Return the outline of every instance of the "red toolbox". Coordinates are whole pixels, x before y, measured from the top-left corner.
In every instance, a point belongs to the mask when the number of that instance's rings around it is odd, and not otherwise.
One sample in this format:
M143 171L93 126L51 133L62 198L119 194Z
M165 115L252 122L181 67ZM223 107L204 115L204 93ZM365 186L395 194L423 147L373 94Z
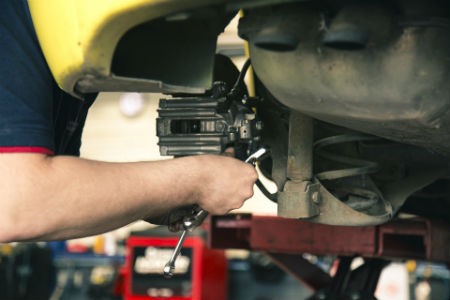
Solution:
M122 270L123 280L123 295L126 300L156 299L161 300L227 300L227 289L228 282L227 261L223 250L210 250L201 236L188 236L175 265L175 275L169 279L163 277L163 268L170 258L178 241L178 237L140 236L131 236L127 241L127 251L124 269Z

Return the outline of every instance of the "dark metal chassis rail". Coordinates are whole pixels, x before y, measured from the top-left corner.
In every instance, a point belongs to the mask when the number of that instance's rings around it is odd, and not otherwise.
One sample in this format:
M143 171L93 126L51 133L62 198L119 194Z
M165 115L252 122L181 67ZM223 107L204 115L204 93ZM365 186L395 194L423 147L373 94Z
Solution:
M233 214L225 216L212 216L209 225L209 245L213 248L229 249L231 248L264 251L279 265L298 279L308 285L314 290L320 289L330 284L332 279L328 274L302 257L303 252L315 255L360 256L367 258L408 259L426 260L450 264L450 227L448 223L419 218L397 219L383 225L362 227L332 226L303 221L267 216L257 216L249 214Z

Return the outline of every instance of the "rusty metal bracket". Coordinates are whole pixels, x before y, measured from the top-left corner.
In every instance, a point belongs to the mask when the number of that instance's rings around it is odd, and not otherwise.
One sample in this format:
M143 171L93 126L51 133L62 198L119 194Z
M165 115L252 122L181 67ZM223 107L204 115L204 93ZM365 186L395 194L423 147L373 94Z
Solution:
M320 212L319 209L320 196L319 192L320 188L320 184L307 181L297 183L289 181L285 185L284 192L279 193L278 206L278 215L288 218L309 218L318 216Z
M290 116L289 135L288 157L287 164L287 180L283 188L283 191L279 193L278 200L278 215L287 218L311 218L319 215L319 210L312 198L318 199L319 188L316 184L311 182L313 175L312 165L313 153L313 122L311 118L298 112L292 111Z

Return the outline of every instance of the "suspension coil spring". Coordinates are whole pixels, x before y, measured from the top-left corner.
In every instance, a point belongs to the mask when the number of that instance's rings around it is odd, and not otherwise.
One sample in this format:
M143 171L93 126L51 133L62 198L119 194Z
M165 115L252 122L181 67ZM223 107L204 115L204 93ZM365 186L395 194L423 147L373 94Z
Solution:
M335 153L327 148L345 143L369 141L379 140L380 138L364 134L343 134L324 138L316 141L314 144L315 155L328 161L349 167L323 171L315 174L316 178L322 181L333 181L337 182L333 185L333 190L338 194L346 195L347 199L343 201L355 210L362 211L369 209L379 201L379 194L371 188L366 186L357 186L347 183L346 184L338 183L338 180L357 176L364 177L379 170L379 165L375 162Z

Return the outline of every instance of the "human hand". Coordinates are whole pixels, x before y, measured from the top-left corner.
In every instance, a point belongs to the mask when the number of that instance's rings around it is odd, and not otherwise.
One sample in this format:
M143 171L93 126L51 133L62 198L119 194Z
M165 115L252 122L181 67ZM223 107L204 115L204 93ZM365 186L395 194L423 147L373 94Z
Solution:
M168 212L158 216L150 217L145 219L145 221L155 225L162 225L167 226L170 231L175 232L185 229L183 227L183 221L185 217L192 216L194 211L197 206L195 205L186 205L188 206L183 206L172 210Z
M212 214L225 214L234 209L240 208L244 203L248 199L253 195L253 186L258 177L256 170L251 165L230 157L234 155L234 150L229 147L222 156L212 155L203 155L190 157L196 161L192 166L192 178L198 178L194 183L197 204L203 209Z
M203 209L213 214L224 214L234 209L241 207L244 202L253 195L253 185L257 178L257 174L253 167L247 164L233 158L235 153L233 148L228 148L221 156L213 155L191 156L180 159L189 171L189 175L187 175L183 181L184 185L189 187L186 191L192 190L195 192L185 194L190 198L188 201L195 204L187 205L173 209L161 215L146 218L145 221L157 225L163 225L168 226L169 230L174 231L183 230L183 222L186 217L192 217L196 211ZM219 170L215 174L211 174L211 169ZM182 190L186 190L179 186L177 186Z

